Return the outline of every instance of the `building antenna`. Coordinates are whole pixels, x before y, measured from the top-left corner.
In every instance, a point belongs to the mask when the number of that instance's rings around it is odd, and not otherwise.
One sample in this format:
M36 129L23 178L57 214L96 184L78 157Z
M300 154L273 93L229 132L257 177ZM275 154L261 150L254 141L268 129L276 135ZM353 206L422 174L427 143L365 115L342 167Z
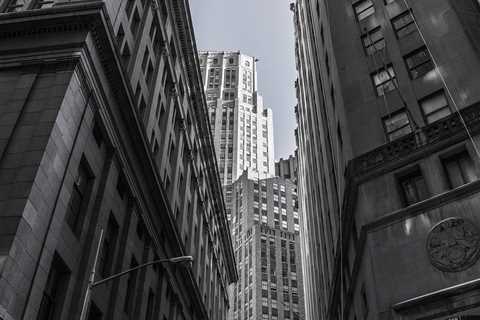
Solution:
M430 56L435 67L435 69L440 78L455 109L455 111L458 115L461 122L472 144L478 158L480 159L480 150L473 138L473 137L462 115L450 89L443 74L440 69L436 59L431 50L422 31L414 14L413 15L413 10L409 4L407 0L403 0L404 3L409 11L413 21L420 36L425 45L426 48Z

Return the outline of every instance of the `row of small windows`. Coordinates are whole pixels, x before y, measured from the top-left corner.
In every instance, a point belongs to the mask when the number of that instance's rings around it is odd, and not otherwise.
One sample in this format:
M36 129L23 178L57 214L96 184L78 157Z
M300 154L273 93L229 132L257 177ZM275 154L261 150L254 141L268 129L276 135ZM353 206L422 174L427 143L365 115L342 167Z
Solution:
M411 79L413 80L421 77L432 71L435 67L426 47L424 46L404 56L404 59ZM378 96L382 96L387 92L397 89L398 85L395 72L392 65L389 65L378 70L371 74L371 77Z
M452 113L447 99L443 90L440 90L420 100L419 103L426 123L429 124L448 116ZM413 132L413 128L410 114L406 109L402 109L383 118L383 122L386 135L389 141L392 141Z
M475 164L467 150L462 150L454 154L440 158L450 188L456 188L479 179L475 165ZM404 205L408 206L427 199L431 196L428 190L426 182L419 167L415 167L414 169L398 177L398 183L401 190L401 194Z

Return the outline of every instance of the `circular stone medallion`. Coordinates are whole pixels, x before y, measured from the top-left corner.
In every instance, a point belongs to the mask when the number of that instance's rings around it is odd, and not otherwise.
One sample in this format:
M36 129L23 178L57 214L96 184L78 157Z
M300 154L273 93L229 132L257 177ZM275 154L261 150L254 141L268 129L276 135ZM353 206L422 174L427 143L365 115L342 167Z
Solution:
M449 272L456 272L464 270L473 265L478 259L480 255L480 231L473 223L466 219L462 218L449 218L440 222L433 227L428 235L427 244L427 250L430 260L434 267L442 271Z

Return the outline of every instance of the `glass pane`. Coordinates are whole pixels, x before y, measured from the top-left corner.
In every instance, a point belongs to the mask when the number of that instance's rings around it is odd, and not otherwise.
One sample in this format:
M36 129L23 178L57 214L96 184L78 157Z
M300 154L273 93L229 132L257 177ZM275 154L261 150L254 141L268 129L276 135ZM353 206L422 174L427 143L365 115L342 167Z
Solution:
M409 124L409 120L406 113L402 112L391 116L384 120L388 132L391 132L405 126Z
M410 16L410 12L405 12L403 13L393 20L393 25L394 23L395 30L398 30L409 23L413 20L411 14Z
M416 191L417 190L418 201L421 201L426 199L429 197L426 185L423 176L420 175L415 178Z
M411 71L411 75L413 79L419 78L420 77L426 74L430 71L434 69L434 65L432 61L428 61L420 65L418 65L413 69Z
M412 21L412 23L397 32L397 33L400 38L405 36L416 31L416 27L414 23Z
M371 0L364 0L355 4L355 11L357 14L361 13L365 11L371 7L373 6L373 4Z
M401 137L406 135L412 132L412 130L410 126L407 126L391 133L389 136L390 140L394 140Z
M374 75L374 81L375 85L379 85L390 80L391 77L389 75L385 70L382 70Z
M435 112L434 112L427 116L427 123L429 124L448 116L451 114L451 110L447 107L444 108L439 110L438 110Z
M446 162L445 165L450 183L451 183L452 188L455 188L464 184L462 174L457 162L455 160L451 160Z
M448 104L447 100L443 92L439 92L421 101L421 106L424 113L424 114L428 115L431 113L443 108L447 106Z
M418 202L419 200L418 201L417 191L414 184L411 183L414 181L406 180L408 181L404 181L402 185L404 193L406 204L409 205Z

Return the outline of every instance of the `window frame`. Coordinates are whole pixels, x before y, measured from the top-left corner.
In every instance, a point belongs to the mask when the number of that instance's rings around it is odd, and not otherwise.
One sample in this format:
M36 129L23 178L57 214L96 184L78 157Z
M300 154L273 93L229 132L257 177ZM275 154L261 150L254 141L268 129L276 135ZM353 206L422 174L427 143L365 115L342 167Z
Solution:
M415 165L399 173L395 174L395 176L400 193L401 200L404 206L410 206L425 200L429 198L431 194L427 184L424 173L419 165ZM403 182L412 180L412 178L419 178L420 176L423 180L425 194L422 196L418 189L417 181L415 181L415 191L417 199L413 202L409 202Z
M380 97L384 95L389 92L394 91L398 89L398 83L397 81L395 69L394 69L392 64L388 64L390 65L383 66L382 68L378 69L370 74L370 77L376 93L377 97ZM389 79L385 81L384 81L377 85L375 82L375 76L380 74L380 73L384 72L389 75ZM390 82L393 84L394 88L385 92L385 85ZM382 89L382 94L380 94L379 90L380 86ZM393 76L390 72L390 68L392 70L393 74Z
M397 38L398 39L404 38L405 37L418 31L415 24L415 18L411 9L406 9L406 10L397 15L390 20L392 27ZM411 21L397 29L396 26L395 22L401 20L401 19L406 16L410 16L411 17ZM413 24L415 27L415 29L407 33L400 35L399 36L399 31L400 31Z
M360 22L375 14L376 11L374 2L371 0L359 0L355 2L352 5L354 12L356 18L358 22ZM369 2L372 4L365 9L359 12L358 13L357 9L361 4ZM372 13L367 15L360 19L360 16L367 11L373 8L373 12Z
M407 108L403 108L401 109L393 112L383 117L382 118L382 123L384 128L384 132L389 143L390 142L391 142L406 136L409 134L413 133L414 129L412 126L412 118ZM387 126L385 122L387 119L391 119L392 117L402 113L406 113L404 114L406 115L408 120L408 124L392 131L390 132L388 131ZM392 139L390 136L392 133L397 132L406 127L409 126L411 130L410 132L401 136Z
M426 46L422 46L422 47L416 49L410 52L403 57L407 69L409 73L410 78L413 80L418 79L423 77L431 71L435 69L435 65L431 56ZM428 56L427 60L417 64L414 63L411 67L409 64L408 59L410 59L422 52L424 52ZM415 77L412 73L412 71L416 69L429 63L430 63L432 68L423 73L418 73Z
M478 164L474 160L471 154L468 150L465 145L454 149L440 156L440 158L443 169L444 174L449 190L453 190L457 188L461 187L474 181L479 179L478 168ZM453 183L447 167L447 163L451 162L455 162L459 165L459 160L463 155L467 156L471 163L477 179L471 181L467 181L464 170L459 166L462 176L463 183L455 186Z
M386 46L385 38L381 26L376 26L362 34L361 37L362 46L366 55L369 56L376 54L379 51L383 50ZM381 32L381 36L382 36L379 40L375 41L373 41L367 46L365 42L365 40L366 40L370 41L372 35L377 31ZM383 40L383 46L381 49L377 49L377 43L382 42ZM369 49L370 49L373 48L373 52L369 53Z
M428 125L432 123L435 123L437 121L429 122L428 120L428 116L429 116L440 111L440 110L447 109L450 111L450 115L444 117L436 120L444 119L454 113L451 107L450 108L450 103L449 99L445 93L445 90L441 89L440 89L418 100L418 101L424 122ZM436 95L443 92L443 96L444 96L447 103L447 105L435 110L435 111L428 114L426 114L422 105L423 102L428 100L435 96Z

